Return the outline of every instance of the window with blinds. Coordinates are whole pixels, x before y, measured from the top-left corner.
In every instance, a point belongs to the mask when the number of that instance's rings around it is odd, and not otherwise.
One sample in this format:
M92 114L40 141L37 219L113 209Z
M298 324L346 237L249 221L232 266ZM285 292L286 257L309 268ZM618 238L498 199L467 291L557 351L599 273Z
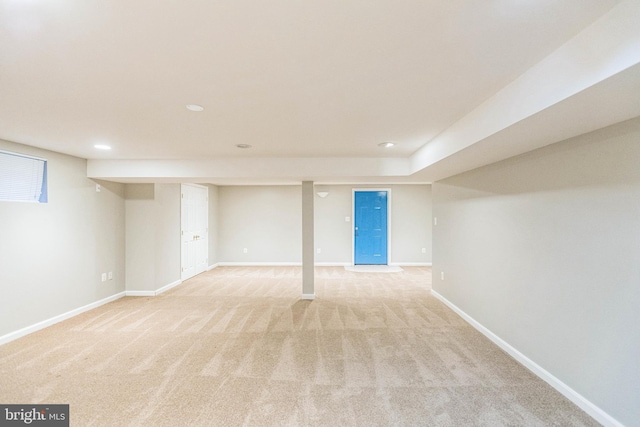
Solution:
M16 201L42 203L47 203L47 161L44 159L11 152L0 151L0 201Z

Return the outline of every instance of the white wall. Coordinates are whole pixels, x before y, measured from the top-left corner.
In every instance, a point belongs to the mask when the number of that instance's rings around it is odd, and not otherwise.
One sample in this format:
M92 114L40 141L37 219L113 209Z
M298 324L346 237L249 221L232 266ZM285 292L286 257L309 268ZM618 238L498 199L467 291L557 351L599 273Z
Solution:
M314 220L315 232L314 241L316 249L321 248L321 254L315 253L315 263L340 264L352 264L353 226L352 187L339 185L317 185L315 191L326 191L330 193L323 199L316 195L314 202L315 215ZM350 222L345 222L345 217L350 217Z
M301 186L219 186L218 191L218 249L220 262L232 262L271 263L275 262L300 263L302 242L301 231ZM247 253L242 252L247 247Z
M101 182L102 192L95 192L95 182L86 178L86 160L0 140L0 148L46 158L49 162L49 204L0 203L0 289L4 301L12 301L0 311L0 337L124 291L152 292L180 280L180 184L121 184ZM210 266L220 262L275 263L301 263L301 186L230 186L220 187L209 185ZM412 263L428 263L431 259L430 186L391 185L392 193L391 262ZM326 186L330 193L326 199L315 198L316 246L322 248L322 254L316 254L316 263L351 263L352 223L343 221L345 216L352 216L352 186ZM100 273L113 271L113 281L101 282Z
M424 264L431 262L431 185L318 185L315 192L326 191L330 193L326 198L315 197L315 223L316 231L315 238L316 248L321 248L321 253L316 255L316 263L351 263L353 247L353 189L386 188L391 189L390 206L390 241L391 257L388 263L413 264L411 263ZM345 217L350 217L350 222L345 222ZM425 247L425 253L421 252Z
M209 204L208 208L209 220L209 229L208 238L209 250L208 256L209 260L208 265L209 267L217 265L218 259L218 204L218 185L207 184L208 190Z
M181 257L180 236L180 184L127 184L125 188L126 198L126 291L154 291L180 280Z
M391 262L403 264L420 263L432 263L432 206L431 185L397 185L388 187L392 189L391 224ZM425 253L421 252L424 247Z
M96 182L86 177L86 160L0 140L0 149L41 157L48 160L48 204L0 202L0 292L2 303L0 311L0 337L98 301L124 291L125 271L124 246L125 221L124 202L124 185L100 181L103 191L96 193ZM101 282L101 273L113 271L113 280Z
M625 425L639 425L640 343L640 183L640 118L453 177L433 184L434 214L439 223L434 228L434 290L513 347L598 407ZM445 281L440 280L440 272L445 272Z
M301 186L220 186L219 191L218 209L219 242L218 249L220 262L287 263L301 263ZM431 185L386 185L382 187L391 189L390 231L391 263L412 263L425 264L431 262ZM338 264L350 264L352 260L352 235L353 221L352 188L371 188L380 186L340 185L317 185L315 191L329 191L327 198L315 197L315 246L322 251L315 254L315 263ZM246 255L242 251L245 246L249 250ZM349 217L351 222L345 222L345 217Z

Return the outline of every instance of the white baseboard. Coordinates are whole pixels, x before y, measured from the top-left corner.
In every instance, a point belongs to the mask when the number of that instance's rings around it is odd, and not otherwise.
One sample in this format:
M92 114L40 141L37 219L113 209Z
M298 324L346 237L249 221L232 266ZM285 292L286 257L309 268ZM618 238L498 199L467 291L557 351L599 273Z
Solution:
M155 291L155 295L158 295L169 290L170 289L181 284L182 282L182 280L177 280Z
M311 294L303 294L301 295L301 299L306 300L314 300L315 298L315 293Z
M132 290L128 290L126 291L125 292L126 296L132 296L136 297L147 296L154 296L156 295L155 291L150 291Z
M468 323L492 341L502 349L540 378L546 382L583 410L601 424L606 427L625 427L621 423L560 380L513 347L467 314L436 291L432 289L431 294L458 314Z
M303 264L300 262L220 262L216 265L221 266L257 266L255 267L262 266L300 266Z
M390 266L411 267L412 266L432 266L431 262L426 263L424 262L395 262L393 263L389 263Z
M177 280L154 291L150 290L129 290L125 291L126 296L134 296L138 297L143 296L156 296L172 288L181 284L183 280Z
M213 264L209 266L208 266L206 271L209 271L219 266L219 263L214 263L216 264Z
M220 262L208 268L211 269L220 266L249 266L247 267L256 266L301 266L302 262ZM352 266L352 262L315 262L314 266L333 266L337 267ZM388 264L392 266L431 266L433 263L409 262L396 262Z
M35 324L7 334L0 337L0 345L4 344L45 328L90 310L118 299L125 296L125 292L121 292L111 296L89 304L40 322Z

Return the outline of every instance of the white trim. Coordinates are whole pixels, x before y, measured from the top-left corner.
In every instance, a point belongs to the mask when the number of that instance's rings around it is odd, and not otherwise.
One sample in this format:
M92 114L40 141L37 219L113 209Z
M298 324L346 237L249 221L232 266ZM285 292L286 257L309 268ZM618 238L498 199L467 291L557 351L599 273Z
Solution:
M155 295L158 295L169 290L170 289L179 285L182 283L182 280L178 280L162 287L155 291Z
M343 267L346 271L358 273L372 273L376 274L378 273L382 274L391 273L399 273L404 271L403 267L398 266L382 265L355 265L353 266L347 266Z
M208 267L206 271L209 271L219 266L219 263L214 263L216 264L213 264L209 266Z
M217 267L234 266L245 266L249 267L254 266L301 266L302 262L219 262L209 267L209 270ZM353 262L317 262L313 265L317 267L336 267L353 266ZM432 266L431 262L426 263L416 262L393 262L386 265L395 266Z
M313 185L324 185L328 186L337 185L343 185L350 186L357 185L361 186L372 185L377 186L392 185L397 186L416 185L432 185L433 181L406 181L389 183L388 181L383 181L379 182L373 181L369 182L353 181L315 181ZM300 185L298 184L281 184L284 185Z
M156 296L169 290L172 288L178 286L184 282L181 280L177 280L154 291L146 290L129 290L125 291L126 296L141 297L148 296Z
M300 262L220 262L216 265L221 266L300 266L303 264Z
M432 266L432 262L393 262L395 263L390 263L387 265L394 266L404 266L408 267L413 266Z
M12 341L32 333L60 322L113 301L125 296L125 292L121 292L111 296L61 314L35 324L7 334L0 337L0 345L5 344Z
M513 347L467 314L436 291L432 289L431 294L463 318L468 323L492 341L502 349L540 378L546 382L583 410L597 421L606 427L625 427L621 423L560 380Z
M133 290L127 290L126 292L125 290L126 296L138 297L149 296L156 296L156 292L154 291Z
M209 268L212 269L216 267L235 266L246 266L250 267L254 266L258 267L263 266L300 266L303 264L300 262L219 262ZM323 266L327 266L329 267L334 266L338 267L349 266L354 265L349 262L316 262L314 265L318 267Z
M387 264L388 266L391 259L391 218L392 196L392 188L363 187L363 188L352 187L352 222L351 233L352 247L351 254L352 256L351 265L355 265L355 229L354 231L355 223L355 192L387 192Z
M318 267L339 267L352 266L353 264L349 262L315 262L315 266Z
M209 187L205 185L198 184L192 183L183 183L180 185L186 185L194 187L204 188L208 189Z
M301 299L304 300L314 300L315 298L315 293L311 294L304 294L304 292L301 296Z

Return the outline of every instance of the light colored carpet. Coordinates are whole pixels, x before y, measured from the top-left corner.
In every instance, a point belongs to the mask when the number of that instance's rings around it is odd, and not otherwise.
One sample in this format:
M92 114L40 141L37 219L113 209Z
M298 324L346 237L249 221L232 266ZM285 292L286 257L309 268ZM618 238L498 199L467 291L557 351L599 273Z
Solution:
M599 425L573 404L512 359L429 294L431 269L414 266L392 274L347 272L341 267L317 267L315 301L301 301L301 271L300 267L257 268L221 267L196 277L160 296L124 298L0 347L0 403L69 403L72 426L241 426L378 426L401 425L440 426L586 426Z

